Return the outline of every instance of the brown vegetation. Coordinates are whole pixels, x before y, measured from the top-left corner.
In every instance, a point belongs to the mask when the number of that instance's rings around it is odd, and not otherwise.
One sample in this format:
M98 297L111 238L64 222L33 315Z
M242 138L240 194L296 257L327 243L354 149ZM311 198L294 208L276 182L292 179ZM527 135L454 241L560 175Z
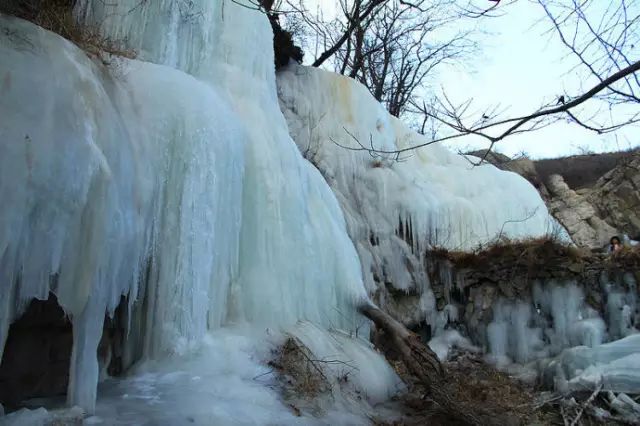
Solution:
M500 415L489 422L494 423L502 421L504 426L535 423L548 424L555 415L535 404L535 394L529 387L487 364L476 355L460 353L443 365L447 372L448 381L445 385L448 392L466 402L468 408L474 412L483 412L489 407ZM410 387L408 393L402 396L399 401L404 414L402 419L387 425L391 426L408 425L442 424L450 425L463 424L454 419L428 395L427 390L408 373L401 364L395 363L396 371Z
M490 268L498 260L503 264L507 258L515 268L525 267L531 269L539 265L547 265L551 262L570 260L579 263L589 253L576 247L564 244L551 237L541 237L522 240L511 240L507 238L503 238L488 245L480 246L471 252L457 251L450 251L441 248L432 250L430 256L449 260L457 269L473 269L480 270Z
M285 389L289 395L285 395L285 397L290 396L297 398L313 398L319 395L330 391L330 384L319 361L314 360L313 354L309 350L297 337L289 336L277 353L276 359L269 362L269 366L273 368L279 375Z
M447 381L444 385L445 391L459 398L472 413L480 413L491 407L492 412L499 413L495 418L488 419L482 424L521 425L581 425L638 424L624 417L611 414L612 407L601 390L575 392L568 395L561 395L540 391L496 369L482 360L477 354L457 353L443 365L447 373ZM397 399L398 407L402 414L401 418L391 422L373 420L377 426L459 425L466 424L457 419L430 397L428 391L421 382L416 380L401 362L391 362L398 374L408 385L408 392Z
M402 379L410 390L396 401L404 414L400 424L492 425L519 424L532 417L533 398L523 385L485 364L481 360L465 355L452 362L441 364L433 352L412 333L373 305L361 308L379 327L379 347ZM322 399L331 398L331 385L326 368L327 361L317 360L306 346L297 337L289 336L283 345L274 352L274 359L268 363L278 377L285 401L295 415L301 415L303 411L321 413ZM349 380L338 378L339 383Z
M109 56L119 56L133 59L136 55L132 50L126 49L124 41L113 40L100 34L98 28L79 24L73 16L73 8L74 0L0 0L0 13L15 16L29 21L61 36L75 44L91 57L99 59L105 64L109 63Z
M633 155L633 154L639 150L635 150L614 152L609 153L577 155L560 158L546 159L534 161L535 168L541 181L546 183L551 175L556 174L561 174L569 187L575 190L591 187L606 173L614 168Z
M429 256L436 259L445 259L451 262L455 269L472 269L478 271L486 271L507 264L515 270L527 271L532 278L543 268L560 270L569 265L567 273L580 273L584 271L580 266L595 264L621 269L640 268L640 246L626 247L614 254L594 252L563 243L551 237L541 237L521 240L512 240L504 238L485 246L481 246L472 252L452 251L441 248L437 248L431 251Z
M375 424L410 425L426 424L477 425L561 424L568 421L578 425L578 420L592 422L582 424L601 424L589 410L596 404L590 393L578 393L563 397L534 389L533 384L525 384L483 362L478 354L457 353L450 362L441 363L433 352L418 337L389 315L372 304L368 303L359 307L359 311L374 323L375 331L372 339L377 349L382 352L408 387L408 392L396 398L394 403L404 416L393 424L373 419ZM460 268L484 268L487 276L496 273L490 268L497 268L499 275L504 267L513 268L518 273L531 270L530 278L550 270L567 270L569 274L598 274L608 267L615 269L630 263L640 268L640 247L628 247L612 255L585 251L563 244L552 238L539 238L521 241L501 240L470 253L437 251L436 255ZM292 337L286 342L272 366L286 382L293 398L305 398L310 402L327 394L330 386L320 363L316 362L301 342ZM597 308L599 303L587 300ZM573 264L581 267L571 270ZM292 406L295 413L301 410Z
M511 419L518 418L517 414L500 406L487 404L487 400L482 398L482 394L477 392L467 392L464 383L469 379L466 375L460 374L455 370L447 370L440 362L435 354L428 346L421 342L419 337L376 306L369 303L359 307L359 311L373 322L378 330L385 337L378 339L386 344L378 346L384 353L388 360L405 372L404 378L406 382L416 384L424 391L422 399L427 399L434 411L433 415L438 417L438 424L481 425L521 424L519 420L514 424Z
M438 249L428 254L427 263L434 266L442 265L453 270L455 279L453 289L448 290L437 285L433 286L437 304L440 309L448 302L445 295L449 290L450 297L458 297L466 321L471 321L473 329L490 311L484 312L494 301L500 298L528 300L531 294L532 286L537 282L573 280L579 282L585 293L587 303L599 312L604 312L606 299L602 295L600 284L603 277L624 286L624 273L631 272L640 281L640 246L625 248L617 253L595 252L563 244L551 238L539 238L520 241L510 241L505 239L470 253ZM480 300L484 309L475 309L473 302L468 309L467 300Z
M634 247L626 247L610 256L609 263L614 267L630 270L636 270L640 269L640 246L636 246Z

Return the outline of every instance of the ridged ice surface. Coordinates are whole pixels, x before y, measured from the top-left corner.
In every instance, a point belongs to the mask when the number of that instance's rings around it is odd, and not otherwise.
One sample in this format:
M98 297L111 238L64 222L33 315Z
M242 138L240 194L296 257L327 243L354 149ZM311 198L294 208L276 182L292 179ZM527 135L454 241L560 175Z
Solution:
M519 238L544 235L550 230L553 222L538 192L524 179L514 173L501 171L490 165L475 168L464 158L437 144L400 154L381 154L375 151L393 151L417 145L428 141L388 113L363 86L348 78L313 68L293 66L278 74L279 98L293 138L303 154L320 169L340 201L347 220L349 232L357 247L363 266L367 288L374 291L373 271L379 280L391 282L396 288L407 289L427 278L414 275L423 269L421 256L427 248L436 246L462 250L472 248L499 235ZM363 147L372 151L354 150Z
M581 391L585 389L593 389L601 385L606 390L636 394L640 391L640 334L634 334L627 337L595 347L587 347L583 346L567 349L545 367L544 375L548 385L553 386L560 391Z
M82 406L92 407L97 377L96 351L105 314L114 310L123 294L129 294L131 303L145 290L149 298L148 323L162 324L147 333L148 354L169 348L177 335L190 339L201 337L206 329L207 320L225 307L224 293L236 264L241 211L238 195L242 193L243 146L248 136L228 105L214 89L181 72L147 63L120 63L119 76L110 77L70 43L24 22L3 18L2 68L5 84L2 99L2 128L0 197L8 207L1 211L0 251L3 286L0 297L3 302L2 343L9 323L32 298L47 299L50 289L73 320L74 336L69 399ZM148 289L139 288L138 283L148 264L152 283ZM227 182L217 191L210 190L218 182ZM230 146L223 142L228 138L238 141Z
M640 390L640 347L638 343L640 320L636 303L637 293L635 280L631 274L626 274L620 283L610 282L603 274L601 286L606 308L604 318L587 303L583 290L576 282L538 282L533 286L532 300L515 302L501 299L493 305L493 318L486 328L488 360L502 367L512 368L511 363L527 364L537 370L546 385L559 391L592 389L602 384L605 390L636 393Z
M74 336L68 401L93 412L98 376L96 353L105 314L113 311L125 294L128 298L133 329L124 348L133 362L140 356L157 359L190 351L212 330L232 322L247 322L263 329L290 325L303 318L325 327L354 328L360 324L354 307L366 298L358 256L348 236L340 205L318 171L303 159L291 138L277 101L270 27L264 15L230 1L188 2L197 12L187 19L182 8L187 2L122 2L79 1L75 15L84 22L99 22L104 35L129 42L140 60L115 60L108 68L89 59L82 51L60 37L20 20L0 16L0 200L6 208L0 209L0 349L6 338L8 327L32 298L46 299L51 290L72 319Z
M320 70L293 65L278 74L278 95L291 133L302 154L316 165L336 194L345 213L348 229L360 256L365 283L370 293L379 295L381 304L389 284L399 290L417 290L421 297L418 307L434 335L430 344L442 359L452 347L474 349L467 340L445 326L459 319L455 308L449 304L438 313L425 266L425 251L434 246L460 250L470 249L500 236L515 238L536 237L551 233L566 239L566 233L558 229L537 191L523 178L513 173L501 171L490 165L474 167L464 158L436 144L397 156L385 153L428 142L387 113L362 86L350 79ZM553 365L562 365L565 373L554 375L556 383L587 383L597 372L615 388L640 390L640 384L633 370L638 368L640 348L633 348L625 341L602 344L637 333L638 324L637 287L632 275L627 274L623 284L601 283L606 305L603 318L586 303L583 292L576 283L540 283L534 287L531 300L519 302L500 300L493 307L493 318L486 328L486 350L490 360L502 365L525 364L558 356ZM587 346L574 353L584 353L584 373L576 367L571 354L574 346ZM448 269L439 268L439 281L450 292L452 278ZM609 354L608 347L622 347L632 355L621 359Z
M285 329L293 332L319 356L361 363L352 383L374 404L397 391L398 378L367 343L327 333L328 328L368 330L354 308L376 289L372 270L390 278L395 287L407 289L423 270L421 255L429 244L464 249L504 233L513 237L538 236L548 231L549 217L535 189L520 177L488 167L470 169L467 161L435 145L400 163L338 148L331 140L352 145L344 128L362 141L384 149L408 146L423 140L389 115L355 82L324 72L296 67L282 75L279 88L288 123L280 110L273 66L272 35L267 18L242 0L118 0L77 0L75 17L138 53L137 60L114 60L106 67L63 39L26 22L0 15L0 239L0 355L10 326L33 298L47 299L52 291L74 324L68 402L113 422L166 421L175 424L244 424L264 421L279 424L310 424L309 417L296 418L280 401L270 378L258 382L271 347ZM107 381L97 391L99 368L96 354L105 316L112 313L125 295L130 329L124 348L127 364L142 361L130 378ZM360 423L368 417L350 405L336 405L320 423ZM424 312L433 312L434 299L423 275ZM457 336L443 335L440 346L461 345ZM612 300L609 315L627 318L616 310L624 300ZM247 400L255 403L255 411L246 411ZM305 161L301 150L318 166Z

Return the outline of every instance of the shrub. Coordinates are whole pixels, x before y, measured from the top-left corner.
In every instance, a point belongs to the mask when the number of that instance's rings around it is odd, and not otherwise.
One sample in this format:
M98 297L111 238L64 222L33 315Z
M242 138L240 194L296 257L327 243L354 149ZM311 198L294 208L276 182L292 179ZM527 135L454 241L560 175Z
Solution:
M304 53L301 48L295 44L292 31L282 28L279 19L279 15L276 13L269 13L268 16L274 35L273 45L274 49L274 58L276 70L288 65L291 59L302 64Z
M29 21L43 28L58 34L75 44L90 56L101 60L104 64L108 64L110 55L132 58L136 56L134 52L125 48L123 41L118 42L100 34L98 28L80 24L76 20L73 15L73 7L76 0L0 0L0 13L15 16Z

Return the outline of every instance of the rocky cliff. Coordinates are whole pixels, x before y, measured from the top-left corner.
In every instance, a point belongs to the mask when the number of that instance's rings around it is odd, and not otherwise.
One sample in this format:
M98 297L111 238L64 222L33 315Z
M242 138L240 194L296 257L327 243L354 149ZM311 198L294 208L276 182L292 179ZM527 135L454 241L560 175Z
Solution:
M500 168L518 173L528 180L536 187L547 204L550 212L564 227L577 245L593 248L600 248L605 246L613 235L626 235L634 239L640 235L640 151L635 151L607 154L593 154L569 157L561 159L534 161L527 159L510 159L503 155L491 153L486 159ZM482 152L475 152L476 156Z
M616 228L619 232L627 234L633 237L640 235L640 152L637 152L601 177L587 196L588 201L594 206L599 217Z
M436 302L439 321L435 323L401 314L417 310L421 294L395 294L392 312L423 337L443 359L454 349L475 350L485 353L488 361L510 369L521 378L541 382L547 387L562 391L596 384L599 373L607 380L607 386L620 391L637 391L640 374L635 377L615 371L615 360L634 353L637 344L640 313L637 282L640 278L640 252L638 248L626 249L612 256L560 244L548 238L518 242L504 241L475 252L432 251L426 259L431 286ZM591 365L599 365L597 374L581 374ZM607 345L617 346L610 354L605 355ZM601 355L595 355L587 351L597 347ZM592 348L576 350L576 346Z

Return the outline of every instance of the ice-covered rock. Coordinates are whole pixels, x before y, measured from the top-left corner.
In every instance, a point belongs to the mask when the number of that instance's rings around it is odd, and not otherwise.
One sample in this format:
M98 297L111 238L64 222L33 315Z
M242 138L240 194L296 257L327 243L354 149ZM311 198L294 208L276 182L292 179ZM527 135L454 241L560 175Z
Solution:
M611 408L617 412L629 421L635 423L640 417L640 405L625 393L620 393L616 395L612 392L608 392L607 395L609 400L609 404Z
M446 361L449 355L453 349L457 349L472 352L478 352L481 350L473 345L470 340L462 336L458 330L447 330L437 334L437 336L431 339L428 343L429 348L435 353L440 361Z
M349 233L357 248L367 289L371 293L376 293L384 306L387 293L385 285L401 291L416 291L424 296L420 304L422 318L435 314L435 298L430 290L424 260L425 249L438 246L453 249L468 249L502 235L518 238L540 236L550 232L553 223L539 194L525 179L514 173L499 170L491 165L474 168L468 160L438 144L397 154L393 152L428 142L427 138L418 134L387 112L362 85L349 78L318 69L293 65L278 73L278 91L280 102L294 140L303 154L319 169L335 193L345 213ZM435 326L436 318L428 318L427 322Z
M604 390L609 390L617 392L640 393L640 333L628 337L594 347L582 346L566 349L546 366L544 376L547 384L561 390L572 390L576 391L595 388L601 384Z
M46 426L50 418L49 412L44 408L40 408L33 410L23 408L0 418L0 426Z
M405 387L383 356L374 349L372 344L359 338L336 331L328 332L308 322L301 322L289 330L290 334L296 337L310 350L319 366L330 373L332 384L340 381L344 381L364 395L370 403L379 403L387 400Z
M367 333L367 324L354 309L388 281L398 290L420 290L419 315L426 316L440 335L441 346L468 345L460 336L445 332L445 323L458 315L453 308L437 314L422 257L427 247L469 248L502 234L514 237L540 236L549 230L552 222L538 194L522 177L487 166L472 169L464 159L437 145L399 157L378 152L408 148L425 140L391 116L355 81L314 69L294 67L279 76L281 113L273 68L272 35L267 18L244 0L194 1L78 0L74 16L138 52L138 60L114 59L108 69L64 39L24 21L0 15L0 204L11 207L0 209L0 342L0 355L10 326L32 299L47 299L52 291L73 324L73 345L67 401L100 418L128 424L145 421L179 424L313 423L289 412L272 389L257 382L271 344L267 338L303 320L310 321L294 333L317 354L361 363L353 384L375 403L389 396L399 380L370 345L325 334L332 327ZM111 315L126 295L127 339L123 343L128 362L142 361L127 379L104 381L96 406L99 366L96 356L106 314ZM328 412L326 423L358 423L367 418L344 407ZM357 147L356 139L377 152L352 151L338 145ZM529 359L526 345L518 341L514 346L520 359ZM45 418L47 411L37 410L19 415ZM496 347L511 346L499 332ZM515 320L516 333L527 329ZM242 409L249 399L253 410Z

